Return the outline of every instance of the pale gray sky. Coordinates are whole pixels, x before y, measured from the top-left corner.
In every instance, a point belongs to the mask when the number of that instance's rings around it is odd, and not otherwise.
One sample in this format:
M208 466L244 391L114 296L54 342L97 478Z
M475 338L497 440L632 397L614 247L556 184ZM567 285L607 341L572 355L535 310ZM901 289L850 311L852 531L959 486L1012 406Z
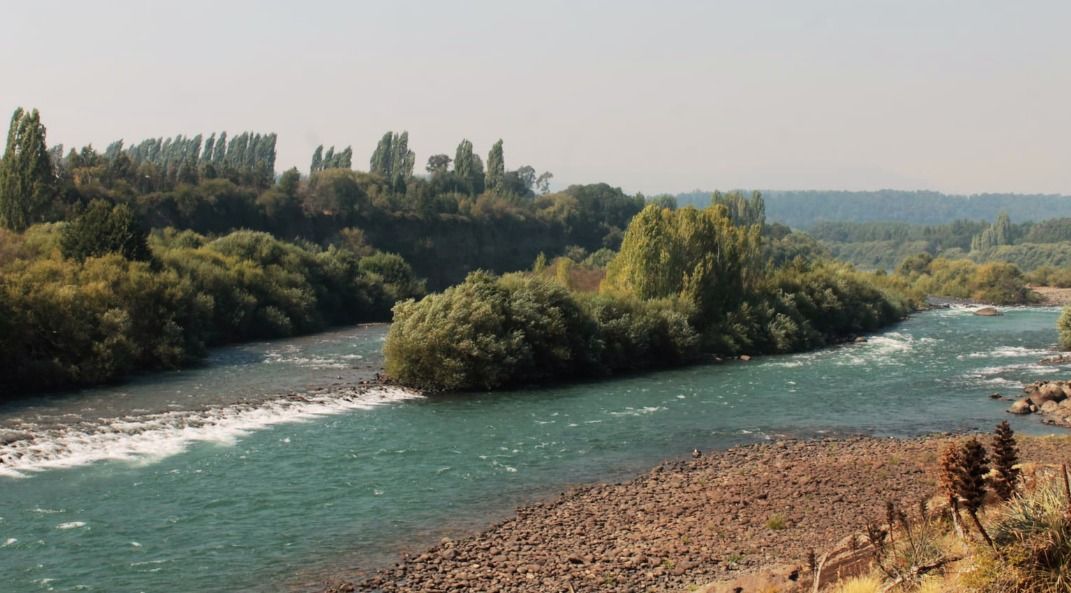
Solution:
M730 187L868 189L880 188L1071 193L1071 1L813 0L696 2L572 1L321 1L47 2L2 0L3 32L0 36L0 110L9 114L17 105L40 108L52 143L105 145L113 139L249 129L279 133L279 170L295 164L305 170L315 144L354 145L356 166L364 169L376 141L387 129L408 129L421 171L429 153L452 152L460 138L469 137L482 154L501 136L509 168L525 164L553 172L561 183L605 181L632 191L657 192Z

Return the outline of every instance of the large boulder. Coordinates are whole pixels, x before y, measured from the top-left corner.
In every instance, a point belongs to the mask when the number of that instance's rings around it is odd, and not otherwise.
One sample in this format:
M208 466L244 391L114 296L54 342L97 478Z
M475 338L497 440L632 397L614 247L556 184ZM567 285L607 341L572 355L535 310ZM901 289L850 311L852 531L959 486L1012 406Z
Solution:
M1043 403L1040 407L1039 411L1044 414L1050 414L1055 412L1060 409L1060 404L1055 401L1051 400Z
M1007 411L1012 414L1023 415L1032 413L1034 405L1030 398L1021 398L1012 404Z
M974 311L974 315L979 316L984 316L989 317L1000 316L1004 314L997 309L993 307L984 307Z
M1050 401L1056 402L1060 402L1067 398L1067 396L1064 391L1064 385L1060 382L1047 382L1040 385L1035 392L1030 395L1030 398L1036 405L1041 406Z

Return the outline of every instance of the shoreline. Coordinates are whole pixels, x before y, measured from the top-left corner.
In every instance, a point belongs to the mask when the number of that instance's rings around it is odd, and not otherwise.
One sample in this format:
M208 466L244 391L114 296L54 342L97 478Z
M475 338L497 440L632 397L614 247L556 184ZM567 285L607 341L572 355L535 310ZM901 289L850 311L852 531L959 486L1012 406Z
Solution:
M579 485L548 499L518 507L510 517L458 540L443 539L439 544L418 553L404 555L393 567L324 583L326 593L472 590L508 592L565 591L678 591L778 565L804 563L810 550L822 550L862 528L866 521L881 517L888 499L912 506L931 497L936 486L933 469L942 443L966 436L945 433L911 438L854 436L800 440L788 439L709 452L700 457L665 461L625 482ZM1063 460L1062 452L1071 442L1071 435L1019 437L1024 461L1051 462Z

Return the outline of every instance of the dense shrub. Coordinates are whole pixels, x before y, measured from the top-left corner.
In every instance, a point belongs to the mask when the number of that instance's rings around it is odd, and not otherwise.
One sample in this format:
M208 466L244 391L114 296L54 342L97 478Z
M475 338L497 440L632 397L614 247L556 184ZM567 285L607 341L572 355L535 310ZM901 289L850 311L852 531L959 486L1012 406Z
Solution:
M664 305L601 295L575 295L555 283L531 276L514 274L498 277L482 272L472 273L463 283L417 302L407 301L395 306L395 319L388 336L385 350L387 373L406 384L435 390L490 389L505 386L602 375L625 369L666 366L686 361L695 355L699 339L684 314Z
M1061 346L1066 350L1071 350L1071 305L1064 307L1058 320L1058 329Z
M62 230L32 228L24 234L0 236L0 253L36 253L36 257L0 260L0 313L3 317L0 341L0 394L111 381L137 369L173 368L203 354L206 346L254 338L273 338L318 330L333 324L388 320L390 305L396 300L423 295L423 288L403 261L386 253L361 258L345 250L287 243L260 232L241 231L214 240L189 232L159 232L151 240L153 262L132 261L117 253L73 259L61 258L58 247Z
M899 284L906 293L912 294L915 299L920 301L928 295L977 301L986 303L1007 305L1028 304L1036 301L1036 297L1027 285L1027 278L1015 265L1004 262L994 262L979 264L967 259L933 258L926 253L906 258L897 269L896 278L890 280L889 284Z

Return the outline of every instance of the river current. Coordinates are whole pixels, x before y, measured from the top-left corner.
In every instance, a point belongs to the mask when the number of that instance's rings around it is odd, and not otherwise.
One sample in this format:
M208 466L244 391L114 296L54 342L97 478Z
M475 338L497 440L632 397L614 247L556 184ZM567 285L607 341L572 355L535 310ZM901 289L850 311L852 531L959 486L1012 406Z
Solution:
M1055 350L1057 309L1008 309L1004 317L975 317L967 308L924 312L864 342L809 353L687 368L570 386L428 398L397 388L348 388L378 370L385 326L365 326L289 340L217 349L200 368L141 376L123 385L34 399L0 408L0 590L12 593L43 591L142 592L273 592L315 590L324 579L373 569L446 536L457 536L506 516L515 505L549 496L577 482L622 479L666 458L683 456L694 447L709 449L777 438L849 433L894 436L990 428L1005 417L1006 402L992 401L989 394L1014 395L1026 381L1069 376L1071 368L1037 364ZM1016 430L1045 434L1055 430L1029 418L1012 418Z

